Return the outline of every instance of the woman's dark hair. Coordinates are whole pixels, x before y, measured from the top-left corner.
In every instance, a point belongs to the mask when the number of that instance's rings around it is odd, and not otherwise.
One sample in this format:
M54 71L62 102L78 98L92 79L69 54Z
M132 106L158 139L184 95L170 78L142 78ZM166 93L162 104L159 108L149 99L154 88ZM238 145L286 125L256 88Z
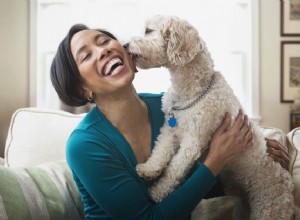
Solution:
M55 56L52 62L50 73L51 82L57 93L62 102L68 105L73 106L82 106L88 103L88 101L84 93L83 86L83 82L80 74L74 59L71 52L70 43L73 36L78 32L84 30L89 30L88 26L81 24L74 24L70 29L66 37L62 41L59 46ZM100 29L93 29L105 34L113 39L117 40L114 35L104 30Z

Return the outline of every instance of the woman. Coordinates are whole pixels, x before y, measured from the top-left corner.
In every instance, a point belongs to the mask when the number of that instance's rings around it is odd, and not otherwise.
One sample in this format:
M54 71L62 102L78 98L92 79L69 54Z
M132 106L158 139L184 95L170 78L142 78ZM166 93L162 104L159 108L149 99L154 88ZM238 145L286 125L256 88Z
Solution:
M140 178L135 170L136 164L145 162L149 157L160 128L164 122L164 116L161 110L161 95L149 94L137 94L132 84L136 71L135 63L132 58L112 34L103 30L90 29L83 25L74 25L60 45L51 67L51 80L61 100L70 106L81 106L90 101L96 104L72 133L68 141L66 152L67 161L73 173L73 176L81 195L87 219L124 219L129 220L140 219L189 219L191 213L196 206L204 197L223 195L221 184L218 178L218 174L227 163L250 147L253 139L252 130L246 117L241 112L231 128L231 116L227 115L215 133L210 144L210 150L204 162L200 164L196 164L190 176L180 187L161 202L156 204L149 195L147 189L151 183L147 182ZM270 151L276 160L281 161L283 166L289 163L287 154L276 141L269 140Z

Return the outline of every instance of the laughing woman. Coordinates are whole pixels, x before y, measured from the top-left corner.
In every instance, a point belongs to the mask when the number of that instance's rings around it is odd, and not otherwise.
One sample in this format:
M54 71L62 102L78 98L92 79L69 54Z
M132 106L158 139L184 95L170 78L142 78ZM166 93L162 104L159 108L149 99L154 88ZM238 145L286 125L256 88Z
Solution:
M86 219L99 219L134 220L153 219L178 220L190 219L191 213L196 206L203 198L223 195L222 186L218 178L218 174L226 164L251 146L253 137L252 130L248 122L247 116L240 114L231 128L231 117L227 115L215 133L210 144L210 150L204 162L196 165L188 179L175 191L159 203L155 203L151 198L147 190L151 183L145 181L139 177L135 169L137 164L145 162L149 157L153 148L160 129L164 122L164 115L161 109L161 94L137 94L132 83L135 77L136 69L134 60L112 34L106 31L97 29L90 29L83 25L74 25L59 46L51 67L51 80L61 100L65 103L72 106L81 106L89 102L94 102L95 106L85 117L69 137L66 150L66 158L83 201ZM290 161L278 142L268 141L270 152L284 167Z

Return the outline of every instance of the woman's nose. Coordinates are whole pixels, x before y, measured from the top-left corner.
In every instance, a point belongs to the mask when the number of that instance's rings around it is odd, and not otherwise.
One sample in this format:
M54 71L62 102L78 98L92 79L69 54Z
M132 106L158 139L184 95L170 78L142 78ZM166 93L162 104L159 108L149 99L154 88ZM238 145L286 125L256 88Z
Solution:
M105 48L98 48L98 60L101 60L108 56L111 52L109 49Z

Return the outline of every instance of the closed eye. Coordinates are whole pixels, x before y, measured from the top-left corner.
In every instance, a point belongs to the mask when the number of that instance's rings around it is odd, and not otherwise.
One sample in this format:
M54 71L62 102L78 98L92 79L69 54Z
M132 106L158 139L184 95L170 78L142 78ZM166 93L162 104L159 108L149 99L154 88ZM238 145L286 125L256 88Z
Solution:
M84 55L81 61L81 63L82 63L90 58L91 54L92 53L88 53Z
M146 28L145 33L145 34L149 34L149 33L153 32L153 30L148 28Z
M111 39L109 38L107 38L103 40L100 42L100 45L105 45L109 43Z

